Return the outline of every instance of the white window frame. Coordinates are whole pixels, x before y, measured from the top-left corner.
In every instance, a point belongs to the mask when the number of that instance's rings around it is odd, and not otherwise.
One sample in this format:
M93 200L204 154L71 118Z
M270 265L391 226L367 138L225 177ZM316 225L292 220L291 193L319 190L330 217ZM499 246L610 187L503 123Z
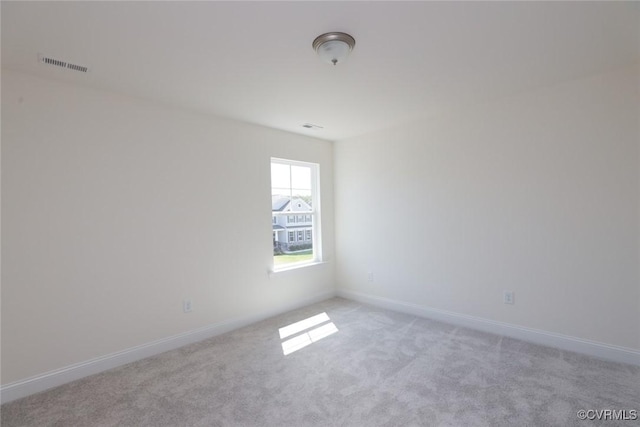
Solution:
M311 171L311 197L312 203L311 210L299 211L294 211L272 212L271 214L277 216L284 216L293 215L296 220L296 215L303 215L303 219L307 215L311 216L312 238L312 245L313 255L311 260L295 263L285 264L277 266L272 266L272 271L276 272L283 270L311 265L322 262L321 225L320 177L320 164L280 158L271 158L270 164L277 163L292 166L308 167ZM303 234L303 240L306 236L306 230ZM293 234L297 239L297 232Z

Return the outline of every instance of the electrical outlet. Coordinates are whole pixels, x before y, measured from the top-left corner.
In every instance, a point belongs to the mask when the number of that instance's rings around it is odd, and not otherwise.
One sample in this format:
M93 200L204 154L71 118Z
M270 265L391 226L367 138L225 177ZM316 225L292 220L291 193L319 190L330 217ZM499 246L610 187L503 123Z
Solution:
M192 312L193 310L192 301L188 299L183 301L183 309L184 313Z
M514 304L514 292L512 291L504 291L503 296L503 302L506 304Z
M368 282L374 282L374 276L373 272L369 271L371 272L368 272L367 277Z

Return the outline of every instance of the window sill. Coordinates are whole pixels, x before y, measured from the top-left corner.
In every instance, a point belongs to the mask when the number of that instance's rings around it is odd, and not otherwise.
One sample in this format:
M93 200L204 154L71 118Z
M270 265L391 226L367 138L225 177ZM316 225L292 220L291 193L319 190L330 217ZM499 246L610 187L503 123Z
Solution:
M288 266L270 270L268 271L269 277L271 277L276 274L295 270L318 265L327 264L327 261L313 261L313 262L294 264Z

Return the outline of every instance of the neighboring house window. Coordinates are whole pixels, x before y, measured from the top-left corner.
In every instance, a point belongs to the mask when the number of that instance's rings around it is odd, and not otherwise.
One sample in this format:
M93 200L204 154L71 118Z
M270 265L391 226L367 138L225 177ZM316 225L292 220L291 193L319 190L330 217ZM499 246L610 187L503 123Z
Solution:
M272 216L276 218L286 216L286 222L276 220L273 227L274 237L274 270L285 268L291 265L301 265L321 261L321 255L320 234L319 165L311 163L271 158ZM298 224L305 224L302 230Z
M277 220L275 216L273 218L273 224L276 224L277 222Z

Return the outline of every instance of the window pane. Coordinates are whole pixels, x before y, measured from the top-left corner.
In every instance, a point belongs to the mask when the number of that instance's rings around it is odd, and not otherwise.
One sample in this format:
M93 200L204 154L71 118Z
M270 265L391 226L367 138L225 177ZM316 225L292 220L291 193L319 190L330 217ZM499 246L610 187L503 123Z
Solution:
M291 187L295 189L311 190L311 168L303 166L291 166Z
M284 267L289 264L302 263L314 260L320 256L314 252L313 243L313 233L314 215L308 213L313 210L312 200L316 197L313 193L317 179L317 165L311 164L304 165L299 162L292 162L288 164L286 160L274 159L271 164L272 207L273 215L276 220L273 225L273 240L274 268Z
M291 181L290 166L285 164L277 163L271 163L271 184L272 188L277 188L286 189L291 188Z
M272 188L272 199L274 199L274 200L279 198L289 200L290 198L290 191L291 190L287 189L286 190L277 188Z
M303 190L293 189L292 202L293 200L292 207L291 207L293 211L307 211L312 210L312 195L311 190Z

